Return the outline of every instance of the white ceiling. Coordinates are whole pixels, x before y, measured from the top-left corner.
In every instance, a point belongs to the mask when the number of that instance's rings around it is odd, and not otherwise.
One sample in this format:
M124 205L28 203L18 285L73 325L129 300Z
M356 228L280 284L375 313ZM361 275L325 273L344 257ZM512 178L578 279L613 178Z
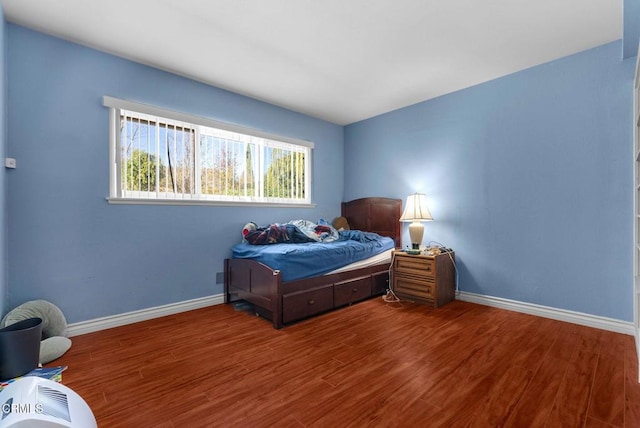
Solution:
M622 38L623 0L206 0L1 0L7 20L36 30L338 124L347 124L461 89L618 39Z

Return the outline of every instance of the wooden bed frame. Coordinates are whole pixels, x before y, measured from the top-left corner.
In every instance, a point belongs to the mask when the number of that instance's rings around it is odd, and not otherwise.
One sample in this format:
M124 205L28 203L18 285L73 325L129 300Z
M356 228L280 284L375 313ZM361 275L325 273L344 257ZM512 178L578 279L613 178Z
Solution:
M372 266L349 271L298 280L283 282L281 273L253 259L225 259L224 273L225 277L225 304L243 300L253 304L256 313L272 321L274 328L279 329L290 323L371 297L383 294L388 287L388 264ZM364 198L342 203L342 216L346 218L351 229L374 232L394 239L397 249L401 243L401 230L399 220L402 210L402 199L376 198Z

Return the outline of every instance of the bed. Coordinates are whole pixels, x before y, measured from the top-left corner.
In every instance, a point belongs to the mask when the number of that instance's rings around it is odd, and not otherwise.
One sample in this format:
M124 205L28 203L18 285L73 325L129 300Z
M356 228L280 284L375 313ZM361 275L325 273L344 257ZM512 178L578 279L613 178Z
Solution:
M224 273L225 303L231 303L243 300L250 303L257 314L271 321L274 328L279 329L288 324L369 298L383 294L388 287L388 279L389 261L384 259L377 262L364 261L352 268L341 268L326 274L286 281L282 279L287 276L281 270L248 258L230 258L225 260ZM347 219L351 230L370 232L392 238L396 248L400 246L401 232L399 220L402 209L402 200L376 197L359 199L342 203L341 215Z

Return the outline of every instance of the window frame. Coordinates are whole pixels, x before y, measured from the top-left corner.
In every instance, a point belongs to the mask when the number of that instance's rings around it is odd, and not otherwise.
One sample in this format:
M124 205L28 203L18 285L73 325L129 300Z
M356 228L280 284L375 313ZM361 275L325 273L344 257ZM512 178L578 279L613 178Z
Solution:
M312 142L269 133L243 126L157 107L146 104L124 100L108 96L103 96L103 105L109 109L109 195L106 199L111 204L171 205L199 205L232 206L292 207L307 207L312 208L316 206L312 201L312 160L314 143ZM121 172L118 149L120 110L133 112L185 123L197 127L202 126L251 136L302 147L306 149L305 164L305 199L300 201L262 200L233 198L218 200L191 198L187 199L175 198L147 198L125 197L121 196ZM198 150L199 142L196 141L194 150ZM199 167L194 173L199 176Z

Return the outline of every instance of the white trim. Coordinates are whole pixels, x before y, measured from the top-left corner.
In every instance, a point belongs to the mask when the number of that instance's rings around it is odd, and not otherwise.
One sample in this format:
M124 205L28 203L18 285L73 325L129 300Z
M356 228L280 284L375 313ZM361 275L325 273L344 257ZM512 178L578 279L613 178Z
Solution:
M634 336L634 328L633 323L579 312L555 308L512 300L462 291L456 294L456 299L464 301L499 308L572 323ZM71 337L125 325L165 316L224 303L224 294L215 295L125 313L69 324L67 334Z
M120 109L129 110L150 115L176 120L188 123L240 133L277 141L308 147L314 149L314 142L274 134L236 124L229 123L190 114L161 108L150 105L116 98L104 95L103 98L103 106L115 109Z
M639 45L634 79L633 100L633 140L632 144L633 150L633 181L634 185L633 196L633 204L634 208L633 219L633 235L634 239L633 262L633 289L632 296L633 300L634 318L633 324L636 349L636 353L638 361L638 368L640 368L640 280L640 267L638 264L640 257L640 231L638 228L638 224L640 212L640 201L638 197L640 190L638 186L640 177L640 115L640 45ZM640 369L638 372L638 379L640 382Z
M119 135L116 129L116 109L110 109L109 114L109 125L110 129L109 134L109 168L110 172L114 167L118 172L117 153L117 146L118 148L117 139ZM110 195L116 195L118 191L119 178L117 174L110 174L110 178L109 182L110 188Z
M634 88L640 88L640 42L639 45L636 62L636 67L634 75Z
M165 316L224 303L224 293L210 296L145 309L84 321L73 323L68 325L67 334L71 337L134 323Z
M129 198L105 197L109 204L114 204L157 205L194 205L217 206L267 207L296 208L315 208L317 204L309 203L290 203L268 202L259 202L255 201L249 202L227 201L216 201L200 199L141 199Z
M633 323L579 312L555 308L501 298L460 291L455 298L459 300L528 314L572 323L634 336L634 327Z

